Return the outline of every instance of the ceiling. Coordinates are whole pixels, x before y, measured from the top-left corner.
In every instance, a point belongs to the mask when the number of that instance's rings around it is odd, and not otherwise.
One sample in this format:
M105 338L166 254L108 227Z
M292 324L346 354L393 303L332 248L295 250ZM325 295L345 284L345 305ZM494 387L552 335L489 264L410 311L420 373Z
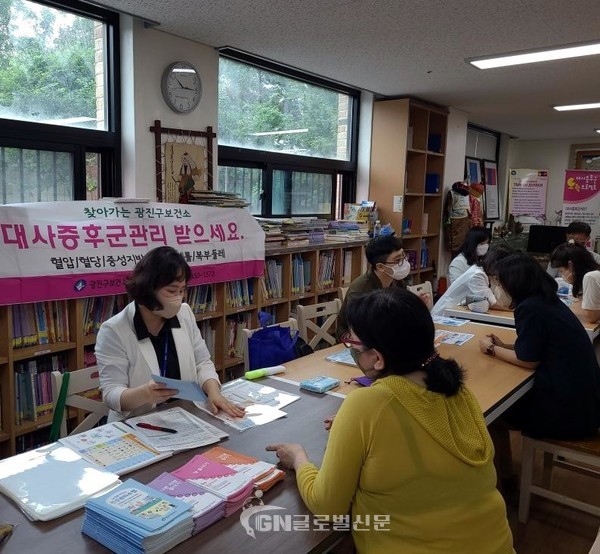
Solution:
M598 0L229 0L100 0L95 3L156 22L160 30L215 47L228 46L380 95L396 97L409 96L468 112L470 122L523 139L598 138L595 128L600 128L600 109L558 113L551 105L600 101L600 56L481 71L465 63L465 58L588 41L600 39L600 13Z

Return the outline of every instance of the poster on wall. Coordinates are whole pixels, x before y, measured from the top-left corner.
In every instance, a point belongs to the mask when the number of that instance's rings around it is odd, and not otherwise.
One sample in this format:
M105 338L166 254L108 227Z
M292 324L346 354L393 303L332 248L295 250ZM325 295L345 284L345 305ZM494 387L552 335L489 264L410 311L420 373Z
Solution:
M500 218L499 205L499 197L497 173L497 165L495 161L483 160L484 172L485 194L485 218L489 220L496 220Z
M163 200L168 203L186 203L192 190L205 190L204 182L205 178L206 153L203 145L170 142L165 144L165 185L163 195Z
M589 224L592 230L591 235L592 242L591 246L594 247L594 242L596 238L600 237L600 170L566 170L563 195L562 225L565 226L574 221L581 221Z
M508 213L513 215L517 220L526 223L543 223L546 218L546 198L548 182L548 171L543 169L510 169L509 174L509 206Z

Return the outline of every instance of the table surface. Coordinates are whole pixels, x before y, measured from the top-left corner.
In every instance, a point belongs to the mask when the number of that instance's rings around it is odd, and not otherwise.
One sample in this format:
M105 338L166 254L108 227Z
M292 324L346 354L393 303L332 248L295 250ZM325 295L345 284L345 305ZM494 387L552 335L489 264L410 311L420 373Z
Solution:
M332 413L336 413L343 399L328 395L317 395L299 390L297 386L267 380L261 381L279 389L301 395L301 399L283 408L288 416L271 423L242 432L229 428L216 419L208 416L208 421L231 435L218 445L273 463L277 461L274 453L264 451L267 444L286 442L299 442L305 447L311 460L320 463L326 446L328 435L321 422ZM220 520L200 533L181 543L169 552L178 553L201 551L206 552L246 552L250 553L279 552L297 553L322 551L327 545L340 537L340 533L332 531L281 531L276 533L255 532L255 540L249 537L240 522L240 511L231 516ZM17 524L12 536L2 548L2 554L27 554L36 552L61 553L105 553L110 551L94 540L81 533L83 509L48 522L30 522L10 500L0 494L0 521ZM297 516L310 514L298 494L294 472L286 470L286 478L265 493L262 500L267 505L285 508L281 513ZM132 478L146 484L165 471L171 471L183 465L196 454L214 446L210 445L201 449L188 450L126 475L122 479ZM191 403L176 402L187 409L205 417ZM306 424L306 414L310 414L311 425Z
M533 372L481 353L479 349L479 340L492 332L505 342L514 343L516 336L515 329L472 322L468 322L458 327L436 324L436 328L475 335L463 345L440 344L438 351L443 357L455 359L466 371L466 383L477 399L485 416L490 413L500 404L504 402L516 391L523 386L530 385L533 378ZM326 356L343 349L343 345L337 345L326 349L320 350L311 355L285 363L286 371L285 375L275 377L276 380L298 382L319 374L334 377L341 381L341 385L330 392L345 395L361 386L349 381L353 377L357 377L363 374L358 368L326 360Z
M301 399L283 408L289 416L241 433L228 427L211 417L210 422L228 432L230 436L220 443L225 447L267 461L276 462L275 454L264 451L266 444L284 442L299 442L305 447L311 460L321 463L328 437L321 422L337 411L345 395L359 386L344 382L362 373L357 368L325 360L326 356L345 347L338 345L285 364L287 372L283 378L271 378L260 381L282 390L300 395ZM485 415L504 408L516 391L523 390L532 383L533 373L482 354L478 347L478 340L492 331L504 341L514 341L515 330L470 322L458 327L435 325L441 329L476 335L461 346L442 344L438 349L442 356L455 358L466 370L467 385L473 391ZM220 520L199 534L176 546L171 552L189 552L200 548L216 552L322 552L339 538L340 534L333 531L255 532L256 539L249 538L241 524L238 512L228 518ZM12 502L3 496L0 499L0 521L18 524L12 536L2 548L2 554L38 552L40 548L53 553L92 553L109 552L105 547L81 533L83 509L49 522L30 522ZM286 471L286 478L264 494L263 501L267 505L285 508L281 513L299 516L310 514L299 496L293 471ZM125 476L147 483L163 472L177 469L201 450L185 451ZM319 394L301 390L298 385L301 380L321 374L339 378L343 383L329 394ZM186 409L198 413L193 404L181 402Z
M499 310L491 308L485 313L480 313L474 312L463 306L451 306L444 309L444 316L460 318L494 324L507 325L513 327L515 326L513 311ZM600 333L600 322L591 323L580 320L585 329L592 340Z

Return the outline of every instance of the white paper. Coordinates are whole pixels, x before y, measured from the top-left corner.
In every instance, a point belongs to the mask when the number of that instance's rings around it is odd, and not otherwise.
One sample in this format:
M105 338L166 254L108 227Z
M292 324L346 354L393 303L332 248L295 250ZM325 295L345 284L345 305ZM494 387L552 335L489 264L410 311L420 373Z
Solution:
M164 377L159 375L153 374L152 377L155 382L165 384L167 388L174 389L180 391L173 397L175 398L192 401L206 401L207 397L197 382L190 381L186 381Z
M449 326L461 326L469 322L469 319L464 319L456 318L434 315L432 318L433 322L436 323Z
M126 422L142 440L160 452L183 450L199 447L215 443L229 435L180 407L175 407L166 410L152 412L126 420ZM136 427L136 424L141 422L148 423L156 426L175 429L178 433L169 433Z
M238 430L242 431L257 425L261 425L285 416L286 412L281 411L281 408L299 399L298 395L283 392L271 387L243 379L239 379L226 383L221 390L221 394L230 401L244 408L246 412L244 418L234 418L221 411L216 415L211 412L208 406L208 402L194 402L197 407L219 419L228 425Z
M438 347L441 343L448 344L453 344L459 346L465 343L473 337L474 337L474 334L464 333L459 333L450 331L442 330L435 330L435 336L434 345Z
M395 195L394 197L393 195L393 212L402 212L403 210L403 196L399 195Z

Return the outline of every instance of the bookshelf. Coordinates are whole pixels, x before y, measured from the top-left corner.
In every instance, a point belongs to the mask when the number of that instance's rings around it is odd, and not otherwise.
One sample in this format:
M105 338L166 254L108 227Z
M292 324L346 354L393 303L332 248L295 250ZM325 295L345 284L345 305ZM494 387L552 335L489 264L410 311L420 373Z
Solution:
M412 267L410 277L413 284L435 280L441 245L441 225L443 206L444 169L447 127L447 110L406 99L376 101L374 105L369 198L377 202L381 223L390 223L401 237Z
M267 251L265 257L266 268L265 277L190 287L187 300L194 312L199 326L223 382L239 376L243 371L243 353L241 349L241 329L245 326L255 329L258 325L258 311L265 310L272 314L277 322L284 322L293 314L298 303L311 304L329 300L338 296L340 289L364 271L364 241L341 243L325 243L311 246L281 247ZM25 388L16 372L25 372L34 362L40 373L44 373L41 362L69 371L94 364L93 352L97 332L102 322L121 309L127 303L127 295L118 296L85 298L62 301L0 307L0 459L36 446L47 440L52 415L41 407L35 420L18 413L17 391L24 395ZM47 335L40 344L39 322L34 321L45 312L45 326ZM42 394L44 390L43 379L35 377L37 384L28 389L30 394ZM29 336L26 346L18 346L19 334ZM295 271L293 259L300 260ZM302 262L302 279L298 268ZM43 404L43 396L37 399Z

